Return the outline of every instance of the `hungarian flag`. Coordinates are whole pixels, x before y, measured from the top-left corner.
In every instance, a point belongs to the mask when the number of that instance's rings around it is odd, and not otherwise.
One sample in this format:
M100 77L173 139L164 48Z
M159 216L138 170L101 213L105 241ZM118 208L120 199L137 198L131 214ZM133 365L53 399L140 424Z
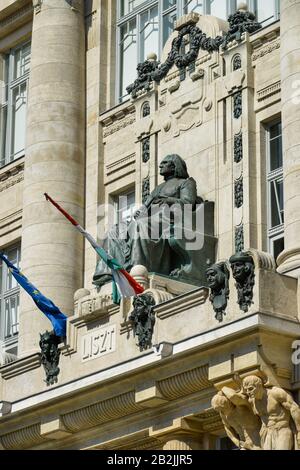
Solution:
M66 322L67 318L53 302L42 294L33 284L31 284L21 271L17 267L12 264L4 254L0 252L0 257L7 265L9 270L16 280L32 298L37 307L44 313L51 322L54 329L55 335L59 337L66 337Z
M132 297L142 293L144 289L119 263L119 262L103 249L89 233L69 214L56 202L46 193L45 194L46 199L53 204L90 243L100 257L107 265L111 269L113 281L113 300L117 305L120 301L120 297L126 298L127 297Z

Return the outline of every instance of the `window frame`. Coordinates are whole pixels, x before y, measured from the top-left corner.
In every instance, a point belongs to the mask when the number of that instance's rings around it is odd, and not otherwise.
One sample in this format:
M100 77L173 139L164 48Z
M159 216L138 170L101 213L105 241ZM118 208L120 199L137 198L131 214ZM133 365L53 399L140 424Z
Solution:
M277 124L281 124L281 118L272 121L267 125L266 130L266 142L267 150L266 148L267 166L266 164L267 175L266 179L267 185L267 228L268 246L268 250L275 258L274 246L274 242L284 238L284 219L281 214L278 198L276 196L276 203L281 223L279 225L272 227L272 185L275 183L283 183L284 177L283 170L283 166L279 167L274 170L271 170L271 144L272 140L281 136L282 139L282 132L275 137L275 138L271 138L271 128ZM283 216L284 214L284 208L283 210Z
M6 290L6 283L7 281L9 268L7 266L1 259L0 261L0 265L2 269L2 274L0 284L0 342L2 345L5 352L9 351L13 348L17 347L18 342L19 326L20 302L20 287L17 283L15 287L10 289ZM6 301L11 299L16 297L17 301L17 323L11 323L10 325L11 331L15 326L17 331L7 336L6 335L7 330L8 320L6 316L6 311L5 307ZM4 254L9 258L9 253L17 249L17 259L16 266L19 267L21 259L21 246L20 242L10 246L3 250Z
M25 155L25 147L17 152L13 151L13 143L14 137L13 126L13 122L15 114L14 100L13 95L15 90L20 89L24 84L26 91L26 108L27 108L29 85L29 80L30 68L22 75L20 77L14 78L16 63L16 57L18 52L23 50L30 46L29 64L31 60L31 41L26 41L10 50L9 52L3 55L3 61L8 63L5 66L3 86L4 90L8 90L3 92L6 97L6 101L0 102L0 113L6 107L6 128L4 128L3 136L0 143L0 169ZM0 132L2 129L3 123L0 121ZM4 151L2 156L3 142L4 144ZM26 126L26 122L25 120L24 126Z

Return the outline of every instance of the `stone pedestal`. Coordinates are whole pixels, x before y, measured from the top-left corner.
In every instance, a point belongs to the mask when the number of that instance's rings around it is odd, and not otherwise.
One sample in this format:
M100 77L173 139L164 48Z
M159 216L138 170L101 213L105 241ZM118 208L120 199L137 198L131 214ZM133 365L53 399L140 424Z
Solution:
M84 31L83 0L70 1L64 0L43 0L43 2L34 2L35 11L33 24L31 65L27 119L27 142L25 164L22 243L22 271L43 294L52 299L67 316L73 313L73 302L74 292L82 286L83 254L83 238L55 208L45 201L44 194L46 191L55 199L82 224L84 219L84 146L85 126L84 113L85 95L84 91L85 69L85 38ZM38 349L39 333L52 329L50 322L37 308L26 293L21 294L19 355L24 356Z
M299 113L300 99L299 89L300 85L300 0L281 0L281 65L282 107L284 179L284 199L285 221L285 251L278 257L279 272L285 274L295 277L300 277L300 162L299 158L300 152L300 117Z

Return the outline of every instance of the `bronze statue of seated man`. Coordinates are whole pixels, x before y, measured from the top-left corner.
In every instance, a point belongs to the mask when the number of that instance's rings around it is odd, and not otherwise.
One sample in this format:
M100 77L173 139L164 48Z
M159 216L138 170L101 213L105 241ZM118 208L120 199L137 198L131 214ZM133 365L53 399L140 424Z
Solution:
M160 164L160 173L164 178L164 182L155 188L146 200L142 207L136 211L133 218L126 227L114 226L109 232L103 243L103 247L129 271L133 266L140 265L145 266L149 272L170 276L174 276L181 280L199 284L205 283L204 271L207 267L206 262L213 262L214 256L215 240L213 236L213 209L210 203L203 203L202 199L197 196L197 188L195 180L189 176L185 161L179 155L167 155ZM110 280L110 270L103 261L99 259L93 279L93 283L99 287ZM210 205L208 212L212 213L209 218L209 240L204 240L204 204ZM205 241L209 244L206 258L199 261L204 266L197 266L199 259L199 252L203 252ZM201 227L196 227L195 214L202 211L203 218L198 217ZM193 249L193 238L198 237L200 241Z

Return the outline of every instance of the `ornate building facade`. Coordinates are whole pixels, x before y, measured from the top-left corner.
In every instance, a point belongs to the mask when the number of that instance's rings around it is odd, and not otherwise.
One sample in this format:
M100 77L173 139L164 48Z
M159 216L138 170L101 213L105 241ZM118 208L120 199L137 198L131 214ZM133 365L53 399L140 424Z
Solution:
M300 188L300 0L258 0L238 5L234 0L199 1L169 0L1 0L0 11L0 250L48 297L68 316L66 338L61 343L52 336L50 323L27 294L20 290L4 262L0 267L0 448L5 449L206 449L297 449L300 445L300 341ZM193 206L193 217L201 223L191 231L202 239L199 247L187 249L171 232L161 252L157 246L148 251L143 262L127 264L129 272L146 290L141 296L112 303L111 282L96 282L97 254L76 230L44 200L47 191L98 241L104 240L111 227L134 226L134 207L146 207L159 196ZM169 191L170 180L160 162L169 154L174 178L181 183L176 198ZM184 199L186 181L194 187L194 199Z

